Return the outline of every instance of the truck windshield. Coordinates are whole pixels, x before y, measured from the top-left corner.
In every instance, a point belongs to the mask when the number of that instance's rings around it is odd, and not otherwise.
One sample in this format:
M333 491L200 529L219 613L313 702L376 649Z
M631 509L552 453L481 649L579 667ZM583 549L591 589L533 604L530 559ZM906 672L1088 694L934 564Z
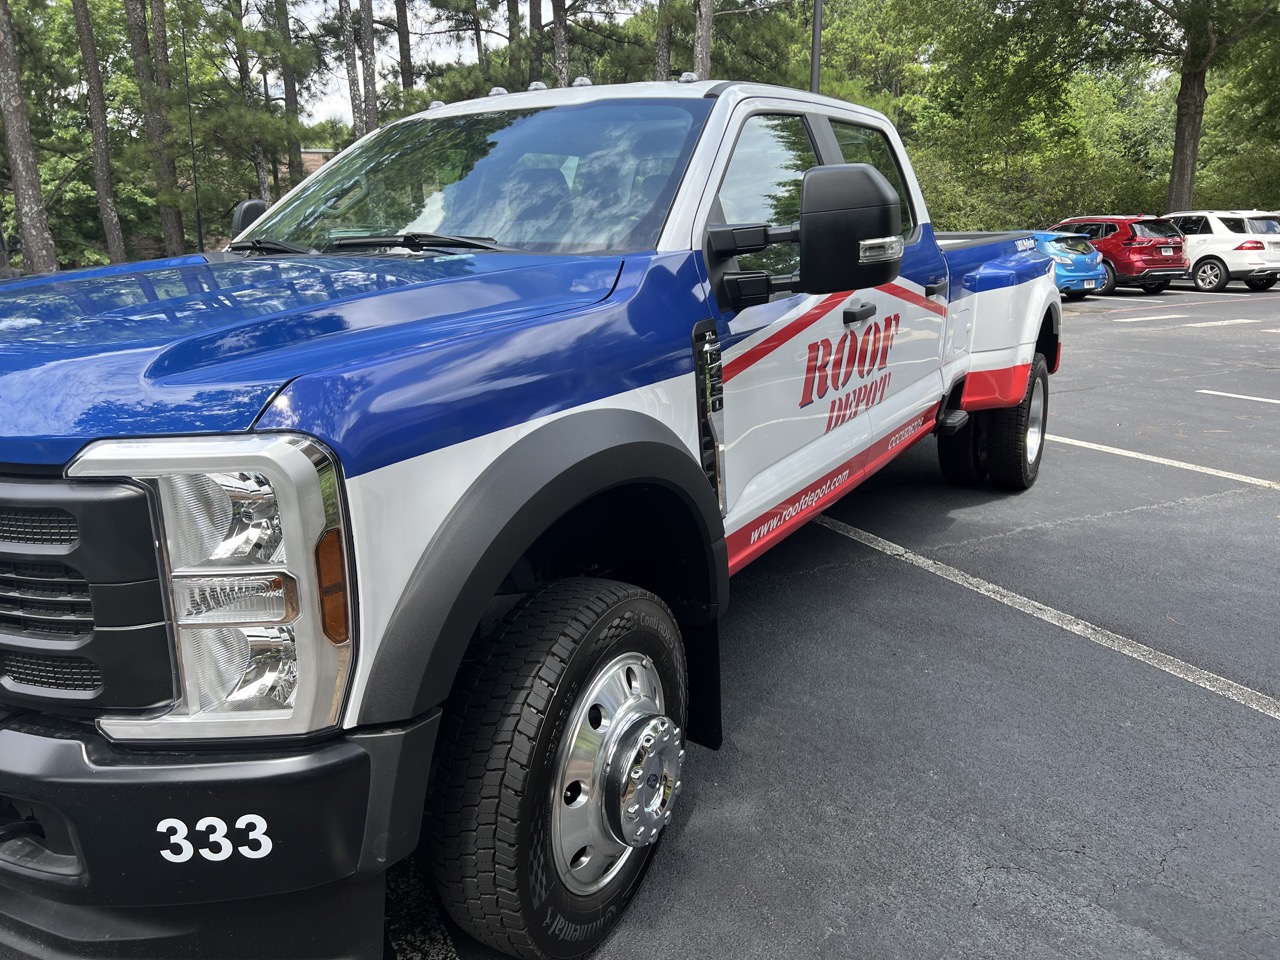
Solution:
M482 240L504 247L548 253L629 252L654 249L680 178L710 108L710 101L607 100L584 105L500 110L441 117L419 116L388 126L328 164L304 188L269 212L245 234L245 239L299 244L319 250L378 249L349 241L382 236L392 248L394 238L415 234L438 235L441 243L415 242L412 250L450 248L449 238Z

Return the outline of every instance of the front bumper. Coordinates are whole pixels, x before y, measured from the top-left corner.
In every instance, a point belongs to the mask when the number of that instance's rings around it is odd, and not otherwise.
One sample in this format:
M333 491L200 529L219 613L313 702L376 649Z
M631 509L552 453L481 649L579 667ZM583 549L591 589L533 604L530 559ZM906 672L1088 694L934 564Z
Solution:
M416 846L438 713L402 727L357 734L297 749L220 754L123 752L87 728L71 723L0 716L0 958L7 947L20 957L207 958L380 958L383 871Z

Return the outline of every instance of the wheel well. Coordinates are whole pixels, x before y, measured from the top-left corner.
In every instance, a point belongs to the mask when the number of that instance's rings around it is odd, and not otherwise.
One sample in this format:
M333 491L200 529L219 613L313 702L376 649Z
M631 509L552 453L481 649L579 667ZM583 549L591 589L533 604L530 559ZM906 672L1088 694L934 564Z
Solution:
M704 623L715 602L714 587L716 576L699 524L689 506L671 488L652 483L632 483L605 490L573 508L543 532L505 577L500 593L526 593L544 583L573 576L594 576L630 583L654 592L670 606L681 623Z
M1044 355L1046 359L1050 373L1056 373L1059 365L1060 357L1060 336L1059 332L1060 322L1052 307L1044 314L1036 342L1036 352Z

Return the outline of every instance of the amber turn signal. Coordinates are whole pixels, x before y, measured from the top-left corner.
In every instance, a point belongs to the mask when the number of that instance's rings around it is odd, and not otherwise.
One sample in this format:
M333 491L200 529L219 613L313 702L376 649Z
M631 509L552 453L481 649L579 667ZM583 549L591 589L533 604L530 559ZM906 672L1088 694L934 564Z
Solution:
M345 643L350 639L346 568L341 534L338 529L329 529L322 536L316 549L316 556L321 602L323 629L327 637L335 644Z

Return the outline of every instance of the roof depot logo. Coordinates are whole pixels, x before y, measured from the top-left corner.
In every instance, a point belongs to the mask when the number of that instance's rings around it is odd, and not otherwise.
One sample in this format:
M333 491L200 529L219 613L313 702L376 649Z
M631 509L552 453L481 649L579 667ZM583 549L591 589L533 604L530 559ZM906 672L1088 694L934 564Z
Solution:
M831 400L825 432L829 432L881 401L887 393L891 374L887 370L889 354L900 325L900 315L895 313L865 327L860 336L855 330L847 330L834 345L825 337L808 345L806 370L799 407L804 408L832 392L836 394ZM855 375L861 382L855 386L849 387Z

